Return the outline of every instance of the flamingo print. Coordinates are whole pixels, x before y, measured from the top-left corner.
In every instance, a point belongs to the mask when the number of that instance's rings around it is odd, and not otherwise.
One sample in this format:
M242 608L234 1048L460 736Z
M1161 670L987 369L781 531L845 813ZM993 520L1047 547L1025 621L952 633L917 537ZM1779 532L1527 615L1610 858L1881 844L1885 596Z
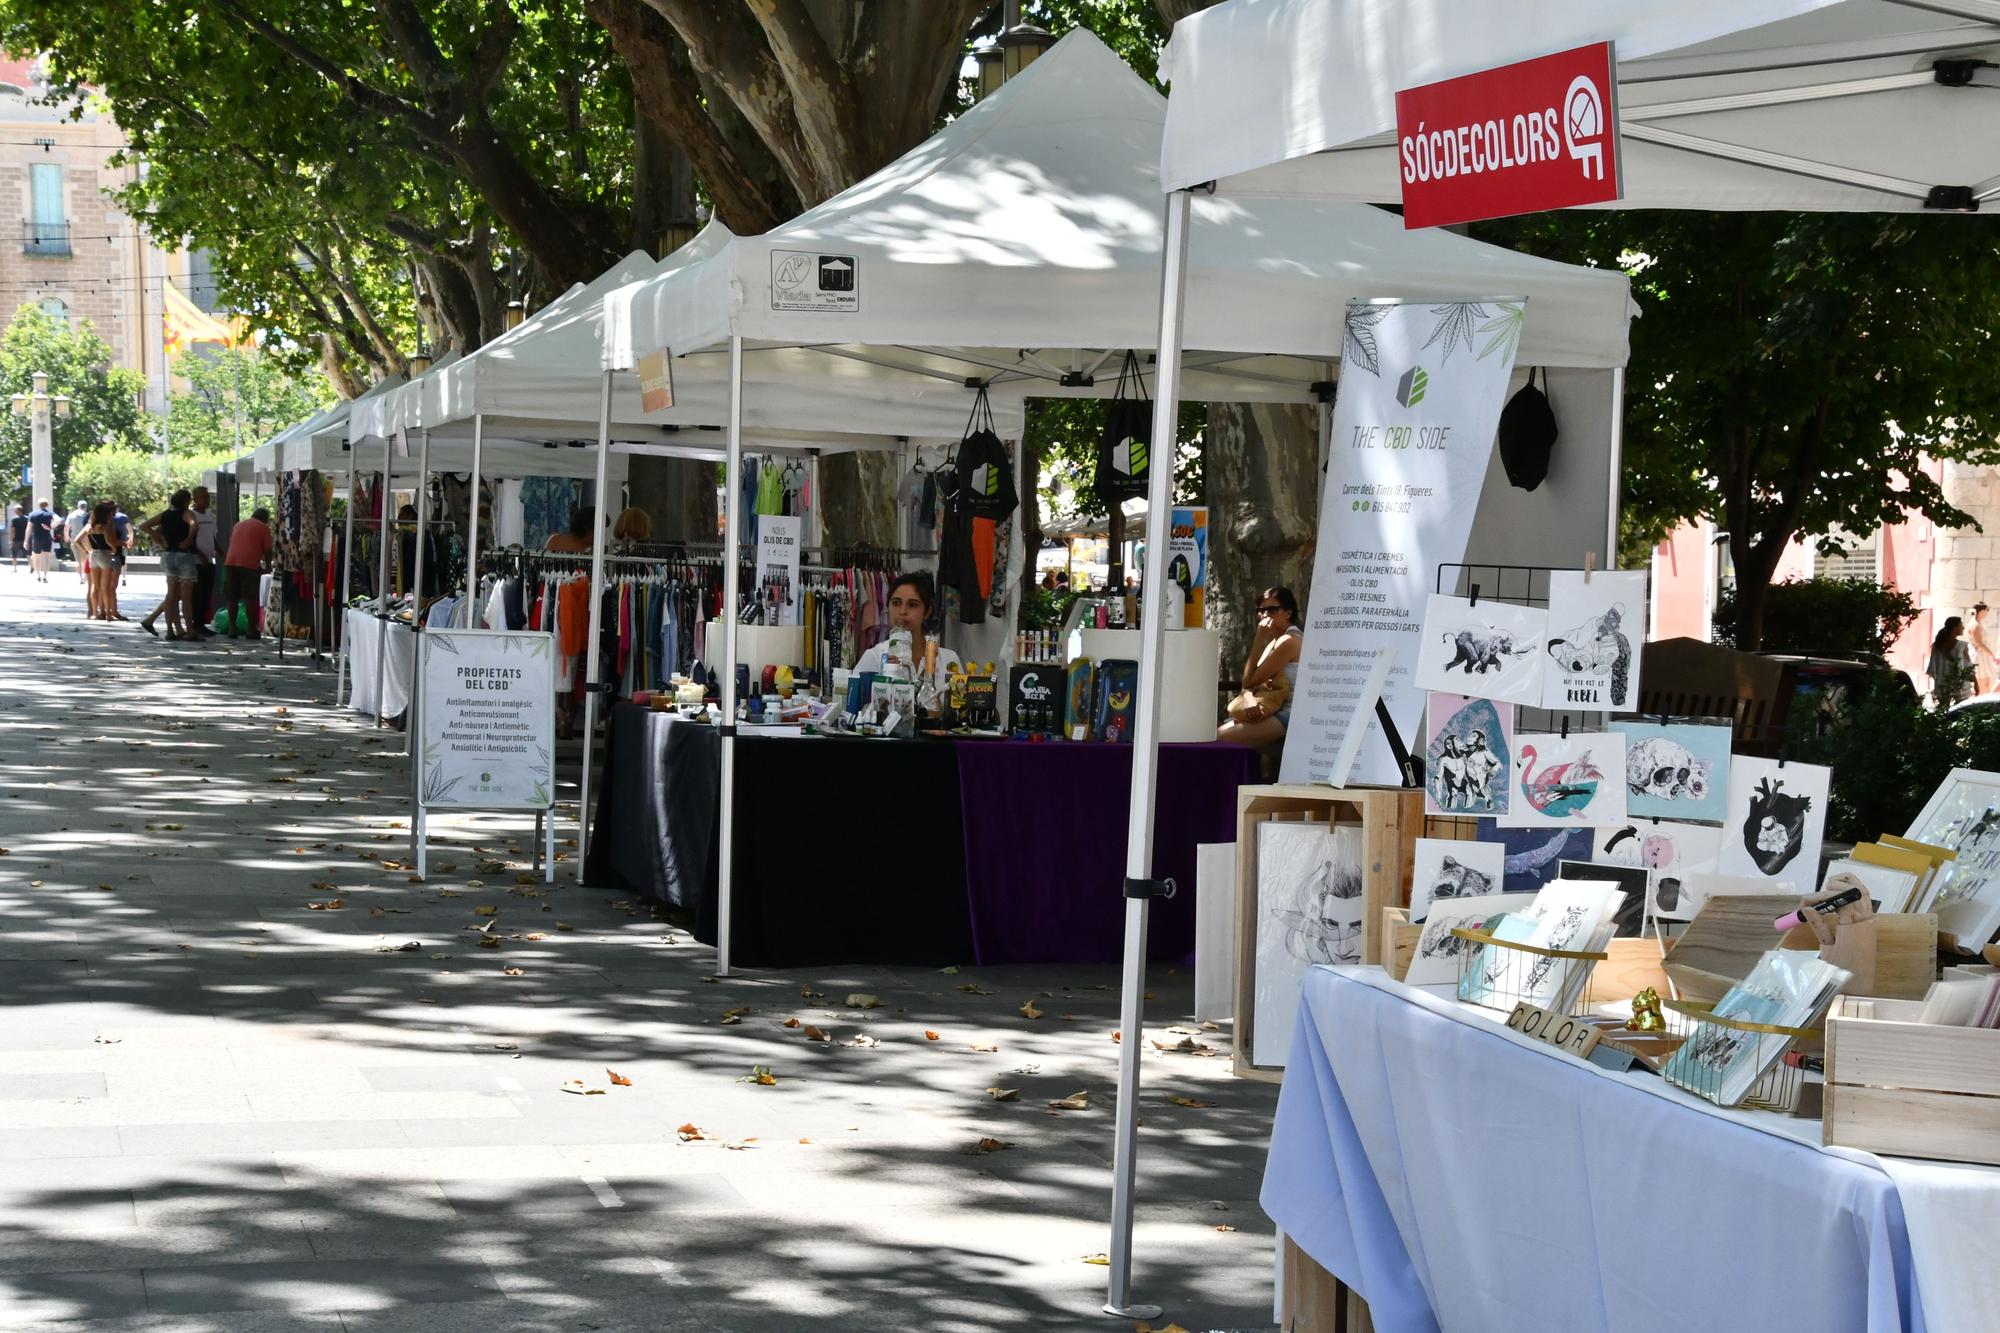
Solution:
M1604 774L1593 764L1587 749L1573 761L1546 766L1538 775L1534 769L1540 757L1534 745L1522 745L1520 752L1523 769L1520 785L1523 796L1538 813L1552 819L1582 817L1595 796Z

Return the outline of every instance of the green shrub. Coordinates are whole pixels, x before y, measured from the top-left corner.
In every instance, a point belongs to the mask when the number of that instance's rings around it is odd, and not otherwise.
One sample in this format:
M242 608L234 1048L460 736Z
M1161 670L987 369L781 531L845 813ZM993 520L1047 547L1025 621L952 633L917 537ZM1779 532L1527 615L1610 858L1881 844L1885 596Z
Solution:
M1857 843L1907 829L1939 783L1956 767L2000 771L2000 710L1970 710L1955 714L1924 706L1899 673L1880 672L1867 688L1855 691L1835 713L1795 706L1786 753L1793 759L1830 766L1832 774L1826 833L1830 839Z
M1817 579L1774 584L1766 592L1761 651L1841 657L1881 657L1919 612L1910 596L1867 579L1847 579ZM1714 642L1725 646L1738 647L1743 637L1739 619L1739 601L1733 588L1719 597L1713 619Z

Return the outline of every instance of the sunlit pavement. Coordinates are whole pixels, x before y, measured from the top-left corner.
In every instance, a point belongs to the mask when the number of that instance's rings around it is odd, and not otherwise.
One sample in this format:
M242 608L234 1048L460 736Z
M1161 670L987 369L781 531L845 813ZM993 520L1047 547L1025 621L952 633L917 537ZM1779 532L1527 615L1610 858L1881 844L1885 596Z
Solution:
M0 564L0 743L7 777L0 798L0 1328L257 1333L363 1330L1126 1328L1100 1314L1106 1270L1085 1260L1108 1247L1116 969L850 969L713 979L714 953L641 905L575 885L567 859L552 890L520 882L532 854L531 825L491 820L446 824L428 883L411 883L401 737L332 707L332 673L274 644L166 644L128 625L87 623L72 570L43 585ZM1190 973L1157 968L1147 1047L1191 1035L1205 1053L1145 1052L1136 1294L1187 1328L1269 1328L1272 1235L1254 1202L1276 1089L1229 1078L1226 1033L1168 1033L1191 1009ZM122 603L134 621L159 599L158 575L133 574ZM862 855L892 855L857 825L838 841ZM1047 1106L1083 1090L1088 1110ZM762 1065L776 1084L743 1081Z

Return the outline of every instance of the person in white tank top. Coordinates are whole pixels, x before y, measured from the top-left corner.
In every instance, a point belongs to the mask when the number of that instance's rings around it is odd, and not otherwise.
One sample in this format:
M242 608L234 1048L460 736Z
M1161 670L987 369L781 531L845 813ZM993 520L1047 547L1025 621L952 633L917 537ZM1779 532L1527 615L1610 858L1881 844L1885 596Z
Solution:
M1249 692L1281 676L1288 687L1282 704L1274 712L1254 717L1226 719L1216 732L1219 740L1261 748L1282 742L1289 720L1303 637L1296 598L1289 588L1272 586L1259 598L1257 626L1241 677L1242 688Z

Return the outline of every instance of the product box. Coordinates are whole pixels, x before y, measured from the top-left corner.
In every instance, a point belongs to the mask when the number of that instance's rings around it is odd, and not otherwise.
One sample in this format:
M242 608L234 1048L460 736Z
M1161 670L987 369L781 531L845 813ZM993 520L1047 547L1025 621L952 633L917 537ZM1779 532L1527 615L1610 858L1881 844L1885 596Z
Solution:
M1090 657L1078 656L1068 664L1066 676L1066 695L1063 727L1065 736L1072 741L1090 740L1092 730L1094 695L1094 664Z
M1107 659L1097 668L1094 730L1100 740L1119 743L1130 743L1134 724L1138 663L1130 659Z
M982 729L1002 728L999 712L998 684L994 675L994 664L988 662L982 670L977 664L972 664L972 674L968 675L965 688L965 711L963 717L967 725Z
M1036 663L1019 663L1011 667L1005 724L1016 735L1051 734L1059 732L1063 726L1065 674L1060 666Z

